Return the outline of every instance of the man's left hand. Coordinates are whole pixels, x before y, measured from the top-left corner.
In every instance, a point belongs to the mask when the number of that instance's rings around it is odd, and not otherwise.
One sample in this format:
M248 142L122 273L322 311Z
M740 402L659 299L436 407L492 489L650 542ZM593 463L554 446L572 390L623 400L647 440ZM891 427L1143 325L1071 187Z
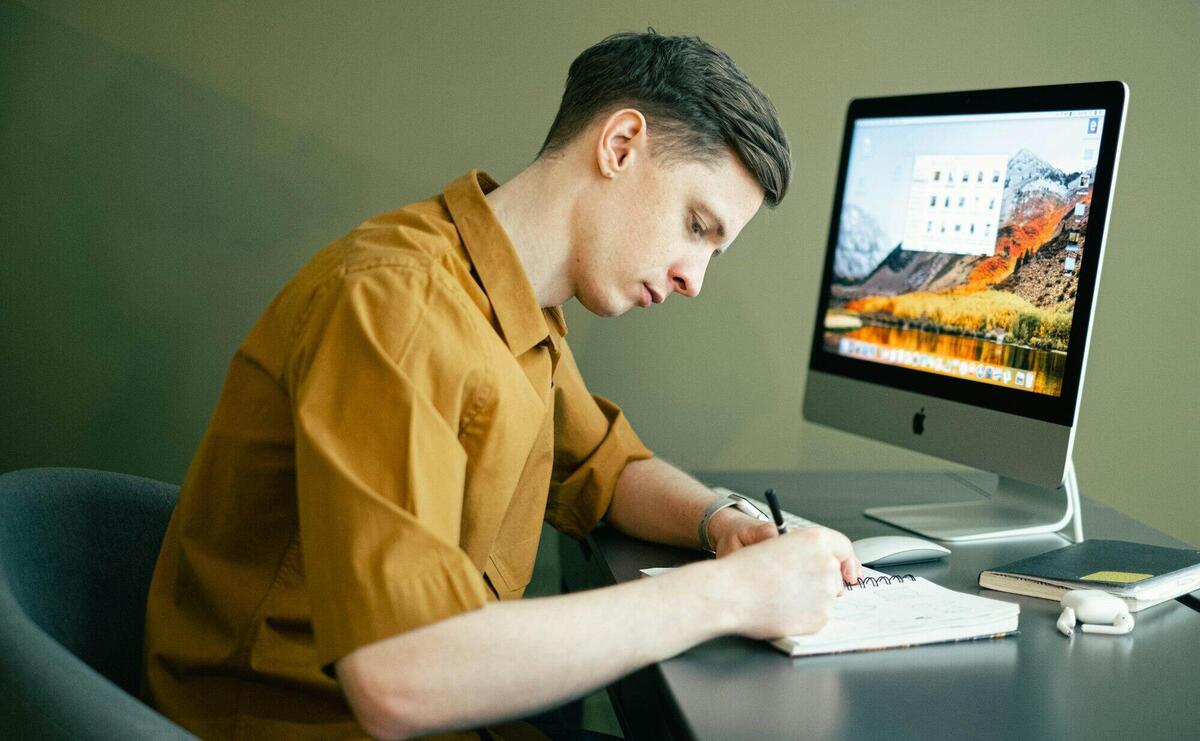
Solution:
M710 534L716 536L714 540L717 559L726 556L746 546L761 542L777 536L777 527L772 523L750 518L732 507L717 513L710 525Z

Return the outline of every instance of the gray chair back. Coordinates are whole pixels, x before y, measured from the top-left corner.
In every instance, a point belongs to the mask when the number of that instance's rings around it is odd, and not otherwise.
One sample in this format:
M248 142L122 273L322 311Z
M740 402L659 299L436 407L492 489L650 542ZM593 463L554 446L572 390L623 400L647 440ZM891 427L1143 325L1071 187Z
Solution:
M195 738L138 700L145 605L152 572L179 487L145 478L93 470L48 468L14 471L0 475L0 674L0 738L113 738L132 739Z

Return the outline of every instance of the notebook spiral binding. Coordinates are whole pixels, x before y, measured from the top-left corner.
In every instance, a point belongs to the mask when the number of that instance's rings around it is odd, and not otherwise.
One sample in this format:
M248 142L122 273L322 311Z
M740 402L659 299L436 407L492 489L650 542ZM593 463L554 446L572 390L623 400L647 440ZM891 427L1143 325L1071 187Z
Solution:
M859 589L870 587L901 583L906 579L913 582L916 582L916 577L911 574L904 574L900 575L893 575L869 576L860 578L853 584L846 585L847 590Z

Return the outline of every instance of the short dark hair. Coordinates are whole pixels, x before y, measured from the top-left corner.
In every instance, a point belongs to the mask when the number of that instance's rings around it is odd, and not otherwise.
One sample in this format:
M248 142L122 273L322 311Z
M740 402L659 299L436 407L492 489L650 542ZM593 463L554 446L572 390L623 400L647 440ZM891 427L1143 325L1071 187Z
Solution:
M601 115L623 106L639 109L654 126L654 156L712 162L730 148L762 186L768 206L775 206L784 198L792 174L791 151L774 106L764 93L751 82L728 55L694 36L663 36L650 29L645 33L615 33L579 54L570 67L560 107L538 156L556 153Z

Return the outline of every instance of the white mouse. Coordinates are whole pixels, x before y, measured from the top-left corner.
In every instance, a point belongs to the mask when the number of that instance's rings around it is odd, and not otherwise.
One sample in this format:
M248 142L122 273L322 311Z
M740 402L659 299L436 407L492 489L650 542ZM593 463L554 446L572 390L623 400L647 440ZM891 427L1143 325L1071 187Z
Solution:
M890 535L865 538L853 542L852 545L856 555L863 565L886 565L935 560L950 554L950 550L938 544L912 536Z

